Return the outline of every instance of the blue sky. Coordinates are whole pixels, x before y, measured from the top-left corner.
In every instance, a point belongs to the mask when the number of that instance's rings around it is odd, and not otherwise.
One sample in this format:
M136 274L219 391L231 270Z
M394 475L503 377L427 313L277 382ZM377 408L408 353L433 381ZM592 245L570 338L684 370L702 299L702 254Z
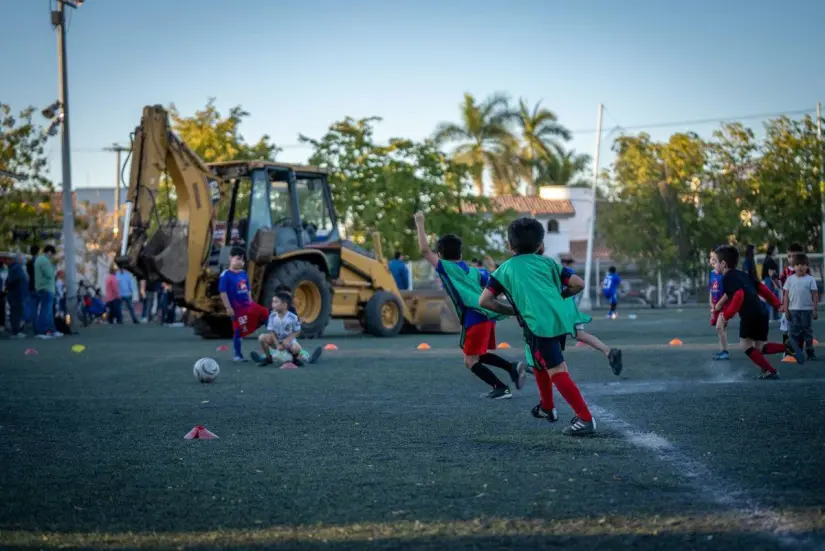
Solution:
M463 0L397 0L391 3L368 0L87 0L79 10L72 10L68 37L73 185L113 185L115 155L98 151L116 141L126 145L145 104L173 102L188 115L213 96L223 111L238 103L252 114L241 129L250 142L267 132L284 150L281 161L305 162L309 150L295 145L299 133L320 137L330 123L346 116L382 116L377 137L426 137L441 120L456 120L462 95L466 90L481 98L497 90L534 102L540 99L576 134L569 147L593 154L597 104L606 104L605 133L617 123L623 126L806 109L825 99L825 73L820 68L825 39L820 27L825 18L825 1L701 0L685 2L647 0L541 1L484 2ZM48 0L3 0L0 39L0 100L17 108L49 105L57 96L56 36L49 22ZM651 134L660 140L681 129L708 134L716 124L651 129ZM52 178L60 182L60 146L52 141Z

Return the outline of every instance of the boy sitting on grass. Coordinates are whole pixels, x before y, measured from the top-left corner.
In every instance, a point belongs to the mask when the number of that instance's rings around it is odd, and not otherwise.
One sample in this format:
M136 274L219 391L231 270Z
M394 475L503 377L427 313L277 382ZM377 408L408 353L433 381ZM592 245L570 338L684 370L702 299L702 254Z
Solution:
M274 294L271 305L272 311L267 322L267 331L259 336L259 342L264 353L263 357L255 351L250 354L253 360L260 366L265 366L273 364L273 349L278 355L280 360L288 361L290 354L295 365L300 366L307 364L314 364L319 358L323 349L319 348L311 355L303 349L296 339L301 332L301 325L298 316L293 312L289 311L290 295L282 291Z

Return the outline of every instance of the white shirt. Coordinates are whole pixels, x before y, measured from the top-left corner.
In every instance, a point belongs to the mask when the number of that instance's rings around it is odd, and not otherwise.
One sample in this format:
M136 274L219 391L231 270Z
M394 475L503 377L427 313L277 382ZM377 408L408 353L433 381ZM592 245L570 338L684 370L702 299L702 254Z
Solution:
M812 275L807 275L800 277L795 274L791 274L786 280L784 288L788 295L788 309L792 311L797 310L804 310L811 311L814 309L814 305L812 293L818 291L817 285L815 280Z
M300 332L301 328L299 319L294 313L287 311L282 317L276 312L272 312L269 317L267 326L267 330L275 334L279 341L283 340L293 333Z

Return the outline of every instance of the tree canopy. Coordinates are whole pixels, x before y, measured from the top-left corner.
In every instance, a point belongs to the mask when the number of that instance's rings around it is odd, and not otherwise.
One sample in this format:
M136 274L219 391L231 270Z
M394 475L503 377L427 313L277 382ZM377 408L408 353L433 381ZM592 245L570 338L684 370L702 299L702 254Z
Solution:
M617 256L666 267L677 273L689 273L705 263L708 250L721 243L766 245L798 242L813 250L821 249L822 144L817 138L816 121L807 115L799 121L782 117L765 122L765 137L758 141L753 131L739 123L723 124L708 141L687 133L675 133L665 142L655 142L646 133L619 138L613 146L617 156L611 172L611 204L598 223L609 247Z
M374 126L381 119L373 117L356 120L349 118L333 123L325 135L317 139L301 136L300 140L314 148L309 163L329 170L329 182L337 213L353 240L370 247L369 233L380 230L387 251L417 251L413 214L420 209L428 213L428 230L439 235L454 233L461 236L468 254L493 253L485 236L502 228L501 214L492 214L488 200L470 195L466 180L470 168L449 158L431 141L417 142L405 139L392 139L386 144L378 144L374 138ZM468 208L481 214L477 216L468 216L462 212Z
M9 248L20 234L12 235L15 230L27 233L25 241L40 242L40 230L53 228L61 223L60 207L53 202L54 185L46 175L48 164L45 147L50 137L34 120L35 108L27 107L15 115L10 105L0 103L0 250Z

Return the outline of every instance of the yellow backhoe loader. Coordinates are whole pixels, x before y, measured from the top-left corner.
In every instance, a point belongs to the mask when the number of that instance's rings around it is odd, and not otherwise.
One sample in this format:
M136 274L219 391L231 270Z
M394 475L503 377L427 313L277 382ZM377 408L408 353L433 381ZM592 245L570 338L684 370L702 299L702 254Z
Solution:
M147 106L135 132L124 226L123 241L118 262L140 279L171 283L177 304L187 309L195 332L205 338L228 338L232 335L231 323L218 294L218 276L228 265L229 252L233 246L246 250L252 297L267 308L277 287L284 285L292 289L296 311L301 319L304 338L320 337L332 317L377 336L392 336L405 331L459 333L460 321L443 290L402 292L398 289L381 251L379 235L374 235L375 253L341 238L324 169L264 161L238 161L206 164L171 131L168 114L162 106ZM161 219L162 207L170 198L160 190L165 177L176 194L176 218Z

